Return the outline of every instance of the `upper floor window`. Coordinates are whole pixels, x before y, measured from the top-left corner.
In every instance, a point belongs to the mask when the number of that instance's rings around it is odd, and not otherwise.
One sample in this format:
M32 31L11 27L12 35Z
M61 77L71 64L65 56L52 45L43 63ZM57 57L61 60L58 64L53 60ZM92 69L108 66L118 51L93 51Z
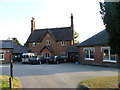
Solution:
M33 42L32 45L34 47L36 47L37 43L35 42Z
M46 43L46 45L50 45L50 40L47 40Z
M64 41L62 41L61 44L61 46L66 46L66 42Z
M103 61L106 62L116 62L116 57L115 53L111 51L110 47L102 47L101 49L103 53Z
M0 60L4 60L4 53L0 53Z
M94 60L94 48L84 48L85 54L85 60Z

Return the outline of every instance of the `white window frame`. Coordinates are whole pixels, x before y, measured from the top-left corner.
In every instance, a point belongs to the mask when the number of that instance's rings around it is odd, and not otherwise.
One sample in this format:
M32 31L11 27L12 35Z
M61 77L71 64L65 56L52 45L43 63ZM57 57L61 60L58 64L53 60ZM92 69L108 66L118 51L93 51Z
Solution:
M61 41L61 46L66 46L66 42L65 41Z
M32 44L33 47L36 47L37 45L36 41L35 43L34 41Z
M46 45L50 45L51 44L50 40L46 40Z
M89 56L89 58L86 58L85 56L85 60L94 60L94 58L90 58L90 54L91 56L90 51L91 50L95 51L95 48L83 48L83 51L88 50ZM93 55L94 55L94 54L93 53Z
M5 56L5 54L4 53L0 53L0 60L4 60Z
M42 56L46 58L47 58L51 56L51 54L47 52L43 53L42 52ZM48 56L48 54L49 54L49 55Z
M111 50L110 47L101 47L101 52L103 52L103 50L108 50L108 54L109 54L109 60L104 60L104 55L103 55L103 62L113 62L114 63L118 62L116 61L116 54L115 54L115 60L112 60L110 58L111 57L110 49ZM103 54L104 54L104 53Z

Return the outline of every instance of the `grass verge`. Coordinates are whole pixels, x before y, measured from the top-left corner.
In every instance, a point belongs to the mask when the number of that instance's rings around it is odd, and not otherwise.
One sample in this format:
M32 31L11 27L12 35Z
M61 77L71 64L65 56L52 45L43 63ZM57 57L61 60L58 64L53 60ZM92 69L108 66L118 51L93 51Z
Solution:
M5 89L9 89L9 76L2 76L4 75L0 76L0 84L1 82L0 87L0 88ZM12 84L13 88L21 88L21 84L20 80L14 77L13 80L13 86Z
M118 88L118 76L107 76L105 77L99 77L93 78L86 80L83 81L79 83L80 88L83 84L84 85L90 88ZM119 76L119 78L120 78L120 77Z

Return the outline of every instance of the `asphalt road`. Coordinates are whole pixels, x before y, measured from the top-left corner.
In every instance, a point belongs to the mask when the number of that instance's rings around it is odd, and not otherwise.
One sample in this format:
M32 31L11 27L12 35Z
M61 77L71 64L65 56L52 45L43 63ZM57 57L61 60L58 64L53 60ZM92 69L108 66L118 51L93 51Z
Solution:
M18 63L14 64L14 69L13 67L14 73L14 77L18 77L21 80L23 88L77 88L78 85L80 81L88 79L93 77L106 76L118 76L118 69L113 67L103 67L99 66L81 65L79 64L77 65L73 63L54 64L49 64L35 65L25 64ZM0 69L2 66L2 75L9 75L9 64L4 64L1 66L0 64Z

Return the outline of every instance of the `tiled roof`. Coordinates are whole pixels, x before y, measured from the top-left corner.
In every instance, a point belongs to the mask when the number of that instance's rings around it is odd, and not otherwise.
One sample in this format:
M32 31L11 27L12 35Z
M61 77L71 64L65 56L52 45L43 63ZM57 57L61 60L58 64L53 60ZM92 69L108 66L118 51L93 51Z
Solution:
M90 46L103 45L108 45L108 32L105 30L102 31L91 37L79 44L76 45L78 46Z
M13 42L11 41L13 40L0 40L0 49L13 49L12 53L24 53L28 52L28 47L24 47L17 44Z
M13 42L10 40L0 40L0 49L12 49L13 47Z
M79 51L78 47L74 46L70 46L68 47L66 52L79 52Z
M26 46L23 47L23 46L18 45L14 43L13 53L27 53L29 50L30 49Z
M48 32L53 36L56 41L68 41L72 40L73 36L72 38L72 32L71 27L63 27L61 28L57 28L43 29L37 29L32 32L29 37L27 41L28 43L31 42L37 42L41 41L45 34Z

